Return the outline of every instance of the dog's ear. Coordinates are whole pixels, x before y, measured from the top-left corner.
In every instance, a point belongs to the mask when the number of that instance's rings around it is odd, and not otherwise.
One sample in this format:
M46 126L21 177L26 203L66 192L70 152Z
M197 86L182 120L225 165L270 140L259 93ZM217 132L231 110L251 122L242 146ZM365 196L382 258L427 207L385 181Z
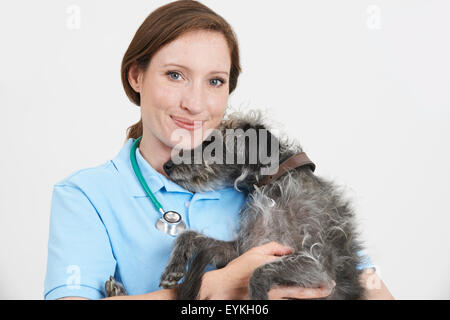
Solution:
M253 125L255 124L246 123L242 128L245 133L249 130L254 130L256 134L256 146L249 146L250 140L248 139L245 140L245 155L246 163L249 164L251 159L256 159L257 163L261 163L261 157L273 157L272 152L279 150L274 148L277 148L278 139L264 125L260 124ZM249 154L252 152L257 152L257 155Z
M261 157L261 155L269 157L273 157L274 156L271 152L277 152L278 150L279 142L277 137L271 133L272 132L265 127L266 126L260 125L258 131L258 143L259 143L258 147L260 155Z
M234 155L238 159L242 159L239 157L243 156L246 164L256 164L260 162L261 156L266 157L272 157L271 152L273 149L273 144L277 141L275 137L261 121L255 121L242 118L233 118L222 122L221 127L225 137L229 135L231 137L241 131L246 137L244 140L240 139L239 140L231 139L232 144L237 142L236 149L232 148L236 154ZM256 139L250 139L251 136L255 136ZM254 143L257 145L250 145L250 143Z

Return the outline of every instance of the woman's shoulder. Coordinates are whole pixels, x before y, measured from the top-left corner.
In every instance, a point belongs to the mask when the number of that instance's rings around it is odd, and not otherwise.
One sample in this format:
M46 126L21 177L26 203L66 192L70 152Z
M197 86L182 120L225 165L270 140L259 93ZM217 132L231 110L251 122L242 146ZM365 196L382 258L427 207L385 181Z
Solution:
M126 162L133 139L129 139L122 147L118 154L113 158L96 166L94 166L77 170L71 173L56 183L55 186L87 186L94 185L96 186L107 185L117 180L117 176L120 168L126 168Z
M73 172L68 175L55 183L55 186L65 186L80 187L95 184L99 184L108 183L115 178L116 172L115 167L111 160L97 166L80 169Z
M126 189L118 178L117 172L113 163L109 161L99 165L78 170L70 174L53 185L53 196L56 202L71 203L70 206L77 206L77 203L89 199L90 203L99 209L104 205L122 198L120 196Z

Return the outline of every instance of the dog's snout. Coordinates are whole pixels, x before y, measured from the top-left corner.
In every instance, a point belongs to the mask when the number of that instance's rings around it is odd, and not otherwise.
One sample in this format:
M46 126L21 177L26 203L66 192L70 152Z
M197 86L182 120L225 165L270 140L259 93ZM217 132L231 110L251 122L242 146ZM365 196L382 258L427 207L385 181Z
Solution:
M173 160L170 160L164 164L163 167L163 168L167 175L170 175L170 173L174 165L175 164L171 161Z

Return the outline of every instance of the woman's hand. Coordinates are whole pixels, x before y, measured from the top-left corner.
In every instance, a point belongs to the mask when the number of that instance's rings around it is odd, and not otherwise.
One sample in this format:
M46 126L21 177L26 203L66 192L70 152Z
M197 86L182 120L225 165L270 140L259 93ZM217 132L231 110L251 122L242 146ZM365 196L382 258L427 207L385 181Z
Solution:
M254 270L261 265L278 259L282 256L292 253L292 249L275 242L271 242L264 245L253 248L237 258L233 260L224 268L205 273L199 293L198 299L203 300L248 300L248 285L249 279ZM277 287L270 290L268 294L270 300L289 298L300 299L307 299L325 297L329 295L332 289L328 288L319 288L283 287Z

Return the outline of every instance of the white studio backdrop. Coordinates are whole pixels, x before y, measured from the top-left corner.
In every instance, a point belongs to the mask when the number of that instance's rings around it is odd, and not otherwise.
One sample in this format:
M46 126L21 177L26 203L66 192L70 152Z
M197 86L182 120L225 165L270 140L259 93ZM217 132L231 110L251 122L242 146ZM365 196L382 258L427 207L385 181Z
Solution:
M265 109L284 130L299 140L309 156L317 165L316 173L344 185L354 202L370 257L378 267L380 275L396 299L450 299L450 207L449 203L450 159L449 145L450 129L450 37L450 1L413 0L243 1L202 1L231 24L238 37L243 71L236 90L230 97L229 104L236 107ZM2 155L0 161L0 299L42 299L47 253L48 229L52 187L59 180L80 169L99 165L113 158L123 146L126 128L140 119L139 109L128 101L120 82L120 65L122 57L135 32L150 12L169 1L48 1L9 1L0 3L0 134Z

